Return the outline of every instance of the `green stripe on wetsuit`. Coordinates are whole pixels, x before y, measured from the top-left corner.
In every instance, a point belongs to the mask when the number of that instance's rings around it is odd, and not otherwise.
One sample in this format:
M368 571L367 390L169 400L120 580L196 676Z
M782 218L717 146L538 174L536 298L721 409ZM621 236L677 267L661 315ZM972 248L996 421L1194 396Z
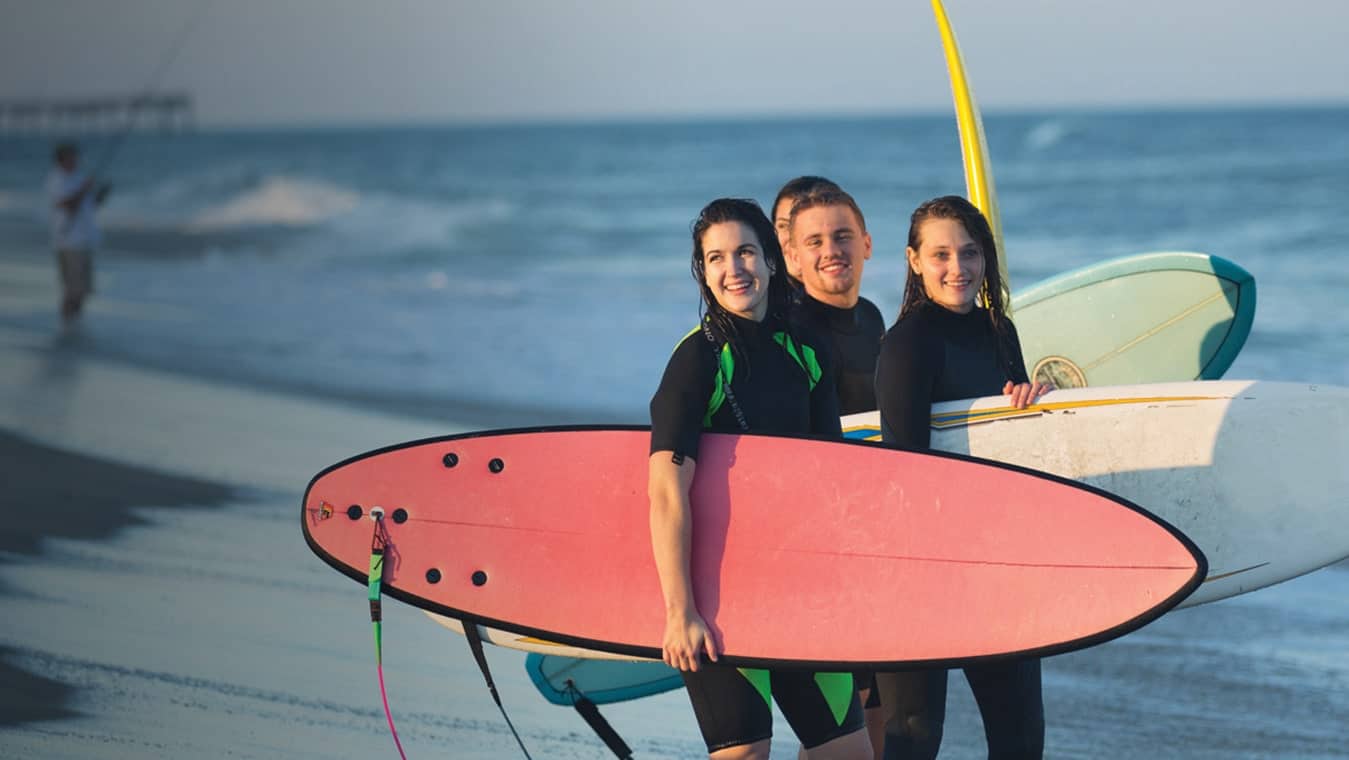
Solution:
M852 673L818 672L813 674L815 682L830 709L836 725L842 725L849 711L855 690ZM767 704L771 703L771 675L769 670L754 668L737 668L740 674L752 685Z
M703 427L710 427L712 418L725 402L726 398L725 388L733 377L735 363L733 353L728 343L723 345L718 355L719 360L716 380L703 421ZM773 336L775 340L807 375L809 382L809 387L812 392L822 376L822 371L813 348L805 344L798 345L786 332L778 331ZM688 338L696 333L700 332L701 328L695 328L683 337Z

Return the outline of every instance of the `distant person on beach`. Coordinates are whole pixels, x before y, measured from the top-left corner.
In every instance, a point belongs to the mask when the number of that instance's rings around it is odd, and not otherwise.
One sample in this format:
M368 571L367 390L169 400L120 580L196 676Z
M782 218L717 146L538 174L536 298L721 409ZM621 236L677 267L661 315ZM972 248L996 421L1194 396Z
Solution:
M692 525L690 497L702 431L841 434L833 372L815 337L787 321L791 302L781 249L771 221L754 201L721 198L704 207L692 227L692 270L703 301L701 323L677 344L651 403L649 483L651 541L666 611L663 660L681 671L710 759L769 758L773 720L769 700L776 701L811 760L863 760L871 756L852 674L742 669L718 663L718 643L697 608L690 568ZM837 719L830 703L849 705Z
M986 217L964 197L946 196L923 203L912 213L906 255L909 268L900 316L884 337L874 379L883 441L914 450L930 449L930 407L938 402L1006 393L1012 407L1024 408L1049 390L1049 386L1029 382L1017 333L1003 305L995 241ZM989 758L1038 760L1043 755L1044 725L1040 659L1022 658L963 668L983 718ZM875 673L876 686L886 718L885 759L936 758L942 739L948 676L942 668L894 673Z
M95 217L96 210L106 199L111 186L97 183L79 169L79 150L73 142L62 142L55 147L53 157L54 165L45 185L50 207L51 238L62 287L61 315L64 327L71 327L80 316L85 300L93 290L93 255L100 242L100 233Z
M871 257L872 245L861 209L852 197L829 179L808 176L795 178L784 185L773 205L780 239L786 242L785 257L802 287L793 319L823 338L833 365L841 415L875 410L874 375L885 323L878 306L859 295L864 265ZM859 671L853 674L865 712L866 729L877 757L881 754L884 718L869 672Z

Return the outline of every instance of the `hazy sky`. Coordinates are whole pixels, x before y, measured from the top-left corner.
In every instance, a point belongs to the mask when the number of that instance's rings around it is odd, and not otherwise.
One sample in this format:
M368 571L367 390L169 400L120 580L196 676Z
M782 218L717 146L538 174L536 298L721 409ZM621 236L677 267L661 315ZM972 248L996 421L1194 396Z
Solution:
M144 90L181 37L186 41L156 84L193 93L203 123L470 121L523 119L938 111L950 108L948 83L929 0L587 0L0 0L0 98L118 93ZM1286 0L1248 3L1224 0L946 0L977 96L986 109L1289 102L1349 102L1349 0Z

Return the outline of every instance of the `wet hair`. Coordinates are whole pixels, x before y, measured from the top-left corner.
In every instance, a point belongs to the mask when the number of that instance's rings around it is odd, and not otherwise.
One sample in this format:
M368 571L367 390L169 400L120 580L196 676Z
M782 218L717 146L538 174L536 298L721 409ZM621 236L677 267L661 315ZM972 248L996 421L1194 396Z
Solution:
M811 208L835 206L845 206L851 209L855 216L862 233L866 233L866 225L864 216L854 198L849 194L836 186L831 189L822 189L799 197L793 205L790 214L791 225L793 226L799 214Z
M907 246L917 252L921 247L921 229L927 221L935 219L950 219L959 222L981 251L984 261L984 275L979 294L996 336L1000 359L1004 364L1008 363L1006 345L1010 337L1006 307L1009 297L1007 286L1002 280L998 264L996 242L988 220L979 209L963 196L949 195L932 199L919 205L911 215ZM907 276L901 310L899 316L900 321L921 306L930 302L921 278L906 261Z
M996 243L988 221L977 207L961 196L950 195L931 199L918 206L911 216L907 245L917 252L921 247L921 229L927 221L935 219L950 219L959 222L980 249L984 259L984 275L979 296L995 324L1006 318L1006 290L999 273ZM906 266L907 274L902 308L899 316L901 319L920 305L929 301L920 274L914 272L911 266Z
M72 141L64 140L59 142L54 146L52 156L54 162L59 162L68 156L73 157L78 156L79 152L78 146Z
M784 199L791 199L794 204L802 198L808 195L829 190L842 190L837 184L826 178L813 175L803 175L788 181L780 190L768 212L774 217L770 220L776 223L776 211Z
M706 282L704 256L703 237L712 225L727 222L742 222L754 232L770 272L767 294L769 315L777 315L785 324L790 306L790 293L782 251L772 223L757 203L749 199L723 198L713 201L703 208L691 227L693 245L691 267L692 276L698 284L702 298L701 323L706 325L719 344L729 343L738 360L746 356L741 337L730 314L717 301L713 292Z

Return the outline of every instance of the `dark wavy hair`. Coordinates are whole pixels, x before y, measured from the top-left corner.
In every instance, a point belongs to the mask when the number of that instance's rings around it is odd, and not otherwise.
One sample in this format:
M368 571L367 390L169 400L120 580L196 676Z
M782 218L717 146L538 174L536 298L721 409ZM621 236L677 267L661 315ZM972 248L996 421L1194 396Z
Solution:
M1010 335L1006 305L1009 299L1008 289L1000 276L997 246L989 222L980 210L964 197L949 195L932 199L919 205L911 215L907 246L917 251L921 246L921 229L924 223L933 219L951 219L960 223L981 251L984 259L984 279L979 294L996 335L1001 359L1006 363L1005 345ZM922 277L906 264L907 276L899 320L903 319L917 308L930 302L922 282Z
M738 360L746 358L742 339L730 315L717 301L705 278L703 236L712 225L727 222L742 222L754 232L770 270L768 285L768 314L776 316L786 325L790 304L790 293L783 254L773 225L759 205L751 199L722 198L713 201L703 208L691 227L693 245L691 267L692 276L698 284L702 298L700 318L719 343L729 343Z

